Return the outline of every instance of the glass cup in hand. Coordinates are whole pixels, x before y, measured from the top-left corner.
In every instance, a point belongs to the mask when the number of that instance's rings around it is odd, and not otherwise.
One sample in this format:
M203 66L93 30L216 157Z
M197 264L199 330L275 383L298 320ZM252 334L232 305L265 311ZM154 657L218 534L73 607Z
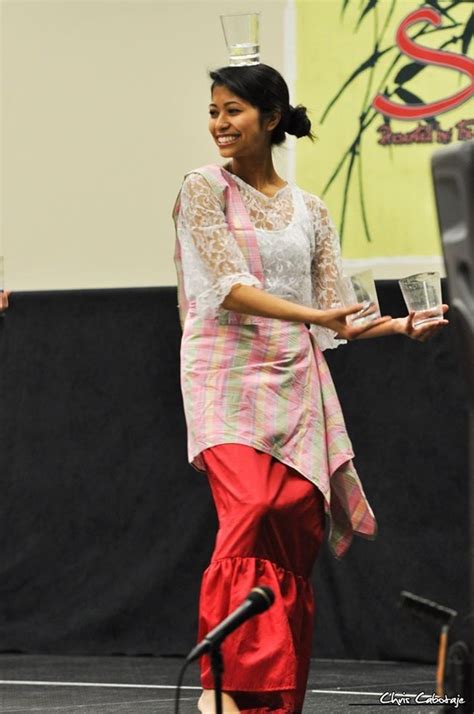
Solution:
M426 272L409 276L398 281L408 310L415 312L413 323L414 327L417 327L431 321L435 321L443 318L441 287L440 274L436 272Z
M339 296L343 305L347 307L359 303L363 305L362 309L358 312L346 318L348 323L354 326L363 326L369 324L381 316L375 284L372 271L370 269L343 279Z

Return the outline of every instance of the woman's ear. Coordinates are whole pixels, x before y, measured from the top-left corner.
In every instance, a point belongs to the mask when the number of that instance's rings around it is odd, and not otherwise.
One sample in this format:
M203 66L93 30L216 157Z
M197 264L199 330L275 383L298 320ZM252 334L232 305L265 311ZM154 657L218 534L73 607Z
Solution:
M265 127L267 131L273 131L275 128L279 123L282 115L280 111L275 111L270 117L267 121L266 127Z

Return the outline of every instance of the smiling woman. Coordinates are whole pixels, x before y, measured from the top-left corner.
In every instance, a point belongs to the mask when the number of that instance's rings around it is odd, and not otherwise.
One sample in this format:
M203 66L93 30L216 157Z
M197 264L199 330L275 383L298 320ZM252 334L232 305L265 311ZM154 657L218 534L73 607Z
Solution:
M303 106L294 108L290 105L288 88L281 74L266 65L261 64L250 67L240 67L236 73L235 68L227 67L210 73L212 81L212 102L210 106L210 130L220 147L223 143L217 140L226 136L237 139L240 133L239 116L244 113L244 126L262 128L266 123L266 131L270 133L270 145L279 145L285 141L286 133L300 137L307 136L313 139L310 121ZM236 131L234 135L221 133L219 120L222 119L222 126L226 129L226 120L233 119L228 125ZM257 138L254 132L253 139Z
M177 236L175 256L182 335L181 350L181 383L188 433L188 458L195 468L206 472L218 514L219 527L214 554L202 580L198 637L202 638L243 601L250 589L260 583L275 591L275 604L263 615L242 625L223 642L225 712L296 714L302 711L311 650L314 605L309 577L323 539L325 512L329 519L329 544L337 558L346 553L354 534L373 538L376 522L352 462L353 453L331 377L321 350L351 339L399 333L423 340L442 326L444 319L415 331L411 316L401 319L381 318L357 328L346 323L346 317L360 310L360 304L342 308L340 297L343 278L337 234L323 201L280 178L273 165L272 146L283 142L286 134L313 137L305 107L291 107L286 83L277 71L265 65L223 68L212 73L209 129L226 166L211 165L193 171L185 178L175 209ZM205 656L200 667L203 691L198 708L207 714L214 712L210 663Z

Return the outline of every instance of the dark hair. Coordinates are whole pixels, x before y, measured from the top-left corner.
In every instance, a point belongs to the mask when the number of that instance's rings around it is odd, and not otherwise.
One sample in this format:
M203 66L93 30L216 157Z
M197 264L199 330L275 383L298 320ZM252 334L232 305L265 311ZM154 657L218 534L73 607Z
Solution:
M270 66L262 64L234 67L224 67L209 73L212 80L211 91L217 86L225 86L238 96L260 110L262 120L270 117L277 111L281 113L281 118L277 126L272 130L271 143L278 145L284 142L286 133L299 137L308 136L312 141L315 137L311 131L311 122L308 117L306 108L302 104L292 108L289 102L289 92L287 84L279 72Z

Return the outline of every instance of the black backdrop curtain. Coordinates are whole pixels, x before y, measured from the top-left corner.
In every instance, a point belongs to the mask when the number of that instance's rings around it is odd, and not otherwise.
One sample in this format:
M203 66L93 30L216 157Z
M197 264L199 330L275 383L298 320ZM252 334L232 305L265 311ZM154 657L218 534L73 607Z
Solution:
M212 549L216 520L205 477L187 464L185 425L179 386L179 329L175 288L25 293L13 294L10 309L0 324L0 650L43 653L128 654L180 654L194 645L200 576ZM325 550L319 561L314 578L318 611L313 654L324 657L435 661L438 629L398 608L399 591L405 589L459 610L458 627L468 613L467 404L453 348L453 330L449 328L425 345L399 337L360 341L326 352L357 456L356 465L380 525L375 542L356 539L347 556L338 562ZM383 310L394 315L405 313L396 282L382 281L377 284Z

